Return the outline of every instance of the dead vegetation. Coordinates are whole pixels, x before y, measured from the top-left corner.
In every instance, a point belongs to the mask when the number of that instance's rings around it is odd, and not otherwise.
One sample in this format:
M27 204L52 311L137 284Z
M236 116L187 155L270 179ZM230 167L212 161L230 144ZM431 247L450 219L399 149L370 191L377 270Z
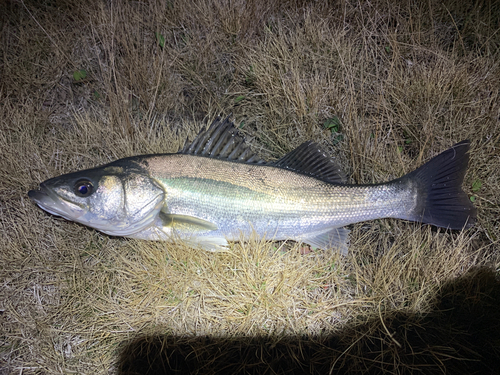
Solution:
M251 1L83 2L66 0L45 2L8 0L1 11L0 66L0 266L1 374L109 373L297 373L497 373L500 366L499 286L500 108L500 5L494 1L464 2L351 2ZM381 182L403 175L463 138L472 141L471 161L463 189L476 199L478 225L462 233L451 233L397 220L381 220L353 225L349 257L322 251L302 254L297 244L257 241L236 244L227 252L207 253L178 244L154 243L114 238L44 213L28 200L26 191L52 176L143 153L174 152L214 116L230 113L256 150L269 159L277 157L312 138L341 160L353 183Z

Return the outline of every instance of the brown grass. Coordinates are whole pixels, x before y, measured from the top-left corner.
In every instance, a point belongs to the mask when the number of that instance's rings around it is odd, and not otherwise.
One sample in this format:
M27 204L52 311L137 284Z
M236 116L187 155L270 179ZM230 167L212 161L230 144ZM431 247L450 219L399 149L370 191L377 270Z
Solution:
M481 1L469 6L449 2L347 2L251 1L85 2L65 0L40 3L22 0L6 2L1 14L0 76L0 274L0 374L111 373L130 374L149 373L285 373L497 373L500 366L499 286L500 186L500 7L496 1ZM213 117L231 113L254 148L267 158L276 158L311 138L340 159L352 183L381 182L403 175L458 141L470 138L472 145L470 165L463 189L476 197L478 224L469 231L452 233L398 220L381 220L353 225L349 257L322 250L302 255L298 244L255 241L236 243L226 252L208 253L179 244L142 242L111 237L44 213L28 200L26 192L47 178L140 153L174 152ZM334 118L340 120L340 137L323 128L324 121ZM72 74L83 68L88 75L77 82ZM476 180L482 184L478 192L471 189Z

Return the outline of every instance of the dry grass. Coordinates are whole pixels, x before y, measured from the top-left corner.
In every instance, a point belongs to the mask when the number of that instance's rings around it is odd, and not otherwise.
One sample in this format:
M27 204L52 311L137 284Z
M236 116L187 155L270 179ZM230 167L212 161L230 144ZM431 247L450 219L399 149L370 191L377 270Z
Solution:
M21 0L6 2L0 16L0 128L0 270L1 374L110 373L130 374L159 373L299 373L497 373L500 366L499 202L500 192L500 4L482 0L472 7L449 2L410 2L388 1L356 2L263 2L259 1L85 2L66 0L40 3ZM278 157L310 138L322 144L341 160L353 183L381 182L401 175L466 137L472 141L471 164L463 188L476 197L478 224L464 233L451 233L397 220L381 220L353 225L349 257L322 251L301 255L298 245L255 241L234 244L228 252L207 253L178 244L153 243L113 238L44 213L28 200L27 191L49 177L141 153L174 152L215 115L231 113L254 147L268 158ZM340 138L322 126L332 117L340 120ZM83 68L88 75L77 82L72 74ZM483 184L478 191L471 191L475 180Z

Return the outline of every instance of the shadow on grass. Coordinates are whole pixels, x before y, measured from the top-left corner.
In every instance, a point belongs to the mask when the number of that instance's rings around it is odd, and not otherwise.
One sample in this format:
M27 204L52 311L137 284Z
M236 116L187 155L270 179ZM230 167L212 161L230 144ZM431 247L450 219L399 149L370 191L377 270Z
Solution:
M282 337L271 338L231 337L225 338L158 336L140 337L122 345L118 366L120 375L147 374L300 374L308 373L327 374L347 374L356 373L369 374L390 373L407 374L417 372L425 374L500 374L500 282L492 269L478 268L445 285L436 297L431 311L424 315L396 312L389 313L361 325L349 326L335 336L317 337Z

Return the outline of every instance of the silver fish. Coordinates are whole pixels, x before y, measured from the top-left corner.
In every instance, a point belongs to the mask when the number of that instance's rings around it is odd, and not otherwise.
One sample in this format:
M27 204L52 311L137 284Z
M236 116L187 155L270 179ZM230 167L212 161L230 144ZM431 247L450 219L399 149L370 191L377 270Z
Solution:
M345 177L334 161L314 142L306 142L276 162L265 162L254 155L230 121L217 119L207 131L202 131L192 143L188 143L177 153L129 157L95 168L59 176L41 183L39 189L29 191L28 196L47 212L91 227L110 235L149 240L182 240L195 247L216 250L227 246L228 242L249 238L254 232L260 237L276 240L290 239L324 249L335 248L347 254L348 229L344 227L353 223L380 218L398 218L453 229L469 228L475 221L476 211L461 187L468 163L469 141L462 141L409 174L387 183L370 185L345 185Z

